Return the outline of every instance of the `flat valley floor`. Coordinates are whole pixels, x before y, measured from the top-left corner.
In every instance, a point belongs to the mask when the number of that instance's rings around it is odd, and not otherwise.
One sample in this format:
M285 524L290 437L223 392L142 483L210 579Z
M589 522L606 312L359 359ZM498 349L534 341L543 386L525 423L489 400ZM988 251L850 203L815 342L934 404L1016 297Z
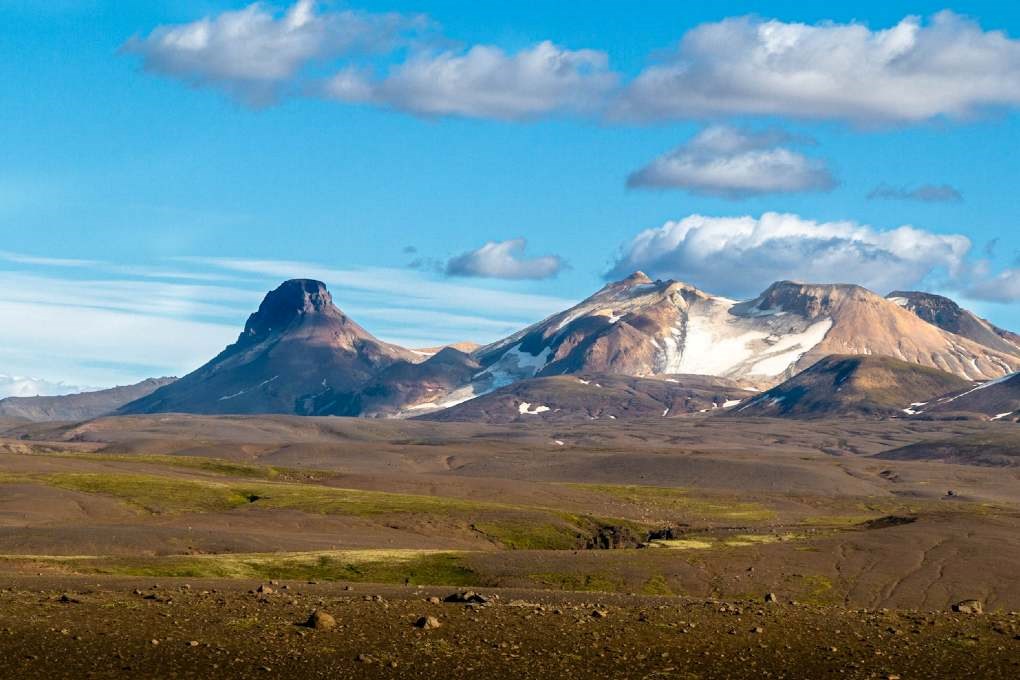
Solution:
M503 426L326 418L170 416L108 418L83 424L0 424L0 677L511 677L846 678L1017 677L1020 673L1020 435L1016 424L967 421L788 421L690 417L554 425L526 422ZM429 602L466 589L490 598L483 604ZM323 631L301 625L314 609L330 613L337 626ZM983 604L983 614L952 613L951 604L973 599ZM431 615L438 628L415 625Z

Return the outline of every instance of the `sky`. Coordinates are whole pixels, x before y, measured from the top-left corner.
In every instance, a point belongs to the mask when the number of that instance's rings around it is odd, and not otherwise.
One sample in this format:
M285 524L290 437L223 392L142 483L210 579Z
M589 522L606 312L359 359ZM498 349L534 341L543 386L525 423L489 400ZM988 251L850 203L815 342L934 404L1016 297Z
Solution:
M382 339L417 347L464 340L493 341L570 304L636 269L734 298L752 298L776 279L856 283L884 294L899 288L942 292L1003 327L1020 330L1020 160L1020 8L1011 3L609 2L574 3L226 1L0 0L0 394L61 393L189 372L231 343L266 291L292 276L323 279L341 308Z

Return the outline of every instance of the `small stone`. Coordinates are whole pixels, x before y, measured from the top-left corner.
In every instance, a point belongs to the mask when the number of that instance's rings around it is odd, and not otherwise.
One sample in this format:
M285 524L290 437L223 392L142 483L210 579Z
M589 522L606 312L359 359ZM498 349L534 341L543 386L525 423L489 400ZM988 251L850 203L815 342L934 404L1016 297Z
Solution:
M272 588L268 586L264 585L260 585L256 592L260 594L267 594L265 595L271 594L274 592Z
M951 606L951 610L958 613L967 614L983 614L983 603L977 600L969 599L954 604Z
M430 604L440 604L441 602L440 598L435 596L428 597L426 601Z
M416 627L427 630L439 628L442 625L438 619L432 616L423 616L418 619L415 624Z
M153 639L150 641L153 646L159 645L159 640L157 639Z
M197 640L193 640L188 642L188 646L192 647L196 647L200 644Z
M774 603L778 602L778 599L774 592L770 592L765 595L764 601L767 603Z
M764 633L764 628L760 626L752 628L752 632L756 634L760 634Z
M602 619L607 618L609 614L607 610L596 609L592 611L591 616L597 619Z
M336 627L337 623L333 616L325 612L318 610L313 610L304 625L317 630L330 630Z

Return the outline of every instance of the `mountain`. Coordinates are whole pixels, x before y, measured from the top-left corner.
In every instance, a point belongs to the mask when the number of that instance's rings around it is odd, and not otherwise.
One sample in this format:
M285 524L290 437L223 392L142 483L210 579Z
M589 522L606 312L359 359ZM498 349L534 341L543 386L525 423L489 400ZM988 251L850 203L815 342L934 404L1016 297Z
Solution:
M990 348L927 323L912 312L859 286L835 284L818 285L778 281L752 301L738 302L704 292L678 281L653 281L640 272L607 286L577 306L554 315L503 340L477 350L475 356L486 369L476 379L478 393L528 377L593 372L605 372L639 376L670 374L699 374L735 378L769 388L831 354L871 354L887 356L943 370L971 380L991 379L1020 368L1020 357Z
M141 399L126 405L117 412L121 414L172 412L219 414L276 413L311 415L340 411L382 370L399 361L414 362L421 358L410 351L378 340L337 308L323 282L308 280L289 280L267 295L256 312L250 316L237 341L199 369Z
M950 372L972 381L993 379L1020 368L1020 357L979 343L928 323L911 311L858 286L777 282L752 301L740 302L709 294L679 281L653 281L639 271L628 278L607 285L586 300L495 343L466 352L450 346L436 351L408 350L378 340L338 309L322 282L292 279L268 294L235 343L197 371L121 408L117 413L277 413L311 415L410 417L454 406L526 379L568 375L609 374L646 378L674 375L698 375L732 379L756 388L771 388L832 353L888 356Z
M1020 335L997 327L986 320L963 308L949 298L929 293L913 291L894 291L887 296L889 300L903 307L929 323L945 330L1001 352L1020 356Z
M35 421L77 421L88 420L112 413L129 402L145 397L160 388L174 382L177 378L151 378L133 385L116 387L110 389L66 395L45 397L11 397L0 400L0 416L6 417L23 418Z
M729 414L736 416L762 416L804 418L839 416L904 416L911 406L960 389L971 384L953 374L888 357L874 356L848 356L832 355L824 358L790 379L746 402Z
M912 409L921 414L937 416L945 416L949 414L966 414L986 417L993 420L1020 422L1020 373L1015 373L1004 377L974 385L923 403L914 404Z
M317 408L316 412L337 415L356 415L370 417L392 417L402 415L411 415L441 408L434 403L439 397L442 405L447 405L458 400L458 390L469 384L472 378L482 367L469 355L451 346L440 350L421 363L399 361L382 370L372 381L353 397L342 412L334 406L333 409ZM474 394L469 390L463 393L464 398L470 398Z
M568 376L555 376L526 379L479 397L419 418L425 420L499 423L545 421L564 422L645 417L667 417L732 407L756 394L725 378L691 375L665 376L661 379L641 378L610 374L581 374Z

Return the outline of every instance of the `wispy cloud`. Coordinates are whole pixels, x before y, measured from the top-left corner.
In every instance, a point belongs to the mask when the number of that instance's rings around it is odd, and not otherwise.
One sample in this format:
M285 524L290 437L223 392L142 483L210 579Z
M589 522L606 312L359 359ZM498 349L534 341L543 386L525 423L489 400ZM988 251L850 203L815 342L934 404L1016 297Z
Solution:
M35 265L49 267L69 267L73 268L90 267L98 266L103 263L95 260L66 258L59 258L31 255L7 251L0 251L0 261L3 261L16 264Z
M955 188L946 184L939 185L925 184L912 188L894 186L883 183L871 190L866 197L870 200L880 199L885 200L902 200L932 203L941 202L962 202L964 196Z
M50 390L75 391L79 385L113 386L157 375L182 375L198 367L236 339L248 314L255 310L265 293L284 279L304 277L323 280L331 287L338 304L382 339L411 347L436 345L465 340L489 341L514 332L522 326L568 306L571 300L444 280L441 275L390 268L333 268L312 262L198 257L178 258L164 266L125 266L112 263L90 263L89 268L63 267L52 271L39 262L8 260L10 267L0 270L0 328L4 328L4 342L0 348L0 374L34 377L37 385L51 385Z

